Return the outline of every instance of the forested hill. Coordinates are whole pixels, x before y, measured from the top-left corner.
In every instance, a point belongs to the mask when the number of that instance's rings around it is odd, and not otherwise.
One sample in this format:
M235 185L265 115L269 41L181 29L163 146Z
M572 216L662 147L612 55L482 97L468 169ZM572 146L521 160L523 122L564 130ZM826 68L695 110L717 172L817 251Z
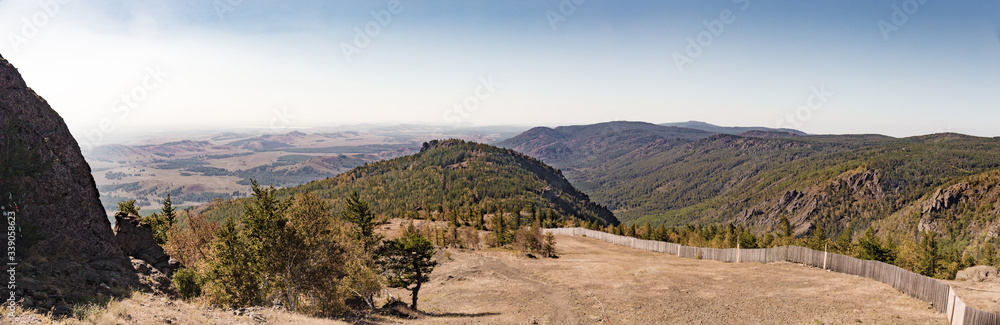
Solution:
M604 125L605 135L588 137L567 136L558 129L528 131L503 143L532 144L516 148L530 152L545 152L545 147L562 147L561 151L583 157L571 159L541 155L542 160L564 170L568 179L598 203L609 207L624 223L666 225L734 223L747 226L757 232L773 232L782 216L789 218L797 235L805 235L820 227L832 238L849 225L855 230L874 225L877 229L911 237L921 230L935 231L948 241L984 242L1000 233L1000 198L991 184L998 184L997 171L1000 167L1000 139L975 137L951 133L904 138L873 135L782 136L760 131L739 135L717 134L698 139L664 138L633 147L618 145L619 151L595 151L590 148L608 148L624 142L612 126Z
M533 158L512 150L461 140L447 140L426 142L418 154L365 164L334 177L280 190L279 195L287 197L300 192L311 192L330 202L338 212L344 199L353 191L358 191L376 213L393 217L429 218L444 218L454 215L471 223L484 215L501 211L505 213L520 212L552 219L595 221L599 224L618 224L617 220L609 210L590 201L587 195L574 188L563 176L561 172ZM241 213L242 202L237 200L213 204L205 212L220 218L227 214Z

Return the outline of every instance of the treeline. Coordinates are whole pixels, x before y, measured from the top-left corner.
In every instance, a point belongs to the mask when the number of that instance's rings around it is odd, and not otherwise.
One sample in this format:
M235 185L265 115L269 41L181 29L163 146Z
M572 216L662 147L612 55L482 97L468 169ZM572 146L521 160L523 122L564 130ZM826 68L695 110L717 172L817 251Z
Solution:
M795 238L789 220L783 217L776 233L754 234L748 228L734 224L722 225L687 225L683 227L653 227L648 222L640 226L632 225L623 225L604 227L591 224L584 227L617 235L681 244L685 246L716 248L741 248L745 249L766 248L788 245L802 246L821 251L826 251L868 260L875 260L895 265L919 274L944 279L953 279L958 271L971 266L980 265L1000 266L997 250L994 245L984 245L974 254L943 242L938 238L938 234L929 231L921 232L918 238L912 238L890 234L876 235L875 231L869 227L862 233L856 232L849 226L845 228L835 238L827 237L826 232L821 228L814 229L809 237Z
M542 228L582 226L589 223L564 219L556 219L554 214L524 214L519 212L509 213L498 212L490 215L483 215L474 222L470 223L460 219L455 215L446 216L446 222L434 222L432 217L431 222L423 224L416 228L411 220L408 230L418 232L430 240L435 246L445 248L455 248L476 250L484 247L513 249L520 252L538 254L544 257L556 257L555 246L555 239L553 235L542 232Z

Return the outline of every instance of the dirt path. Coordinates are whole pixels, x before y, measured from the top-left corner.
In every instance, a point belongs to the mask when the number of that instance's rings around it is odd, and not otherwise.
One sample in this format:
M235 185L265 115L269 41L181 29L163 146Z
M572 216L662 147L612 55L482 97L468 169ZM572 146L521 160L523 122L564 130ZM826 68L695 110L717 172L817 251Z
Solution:
M931 309L929 305L873 280L790 264L736 264L686 259L618 246L582 237L557 236L559 259L531 259L502 251L450 252L450 259L444 258L421 293L420 309L436 316L401 322L407 323L492 324L598 324L606 317L614 324L822 324L865 323L888 324L945 324L945 317Z

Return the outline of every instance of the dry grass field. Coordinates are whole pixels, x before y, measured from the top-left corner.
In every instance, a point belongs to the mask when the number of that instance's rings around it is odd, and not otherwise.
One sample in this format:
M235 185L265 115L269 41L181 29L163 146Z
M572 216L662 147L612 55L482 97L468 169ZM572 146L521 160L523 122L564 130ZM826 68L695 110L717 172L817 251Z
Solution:
M932 310L929 305L873 280L786 263L770 264L732 264L713 261L687 259L623 247L583 237L557 236L557 249L560 257L555 259L536 259L503 250L490 249L475 251L449 249L436 255L440 264L420 294L420 308L423 314L411 319L379 315L372 316L366 322L388 324L693 324L945 324L945 316ZM342 321L311 318L268 309L251 311L252 315L239 315L198 305L136 293L133 298L86 312L83 323L174 323L245 324L268 323L338 324ZM408 291L393 288L392 295L408 300ZM44 323L50 322L44 316L30 315ZM64 323L81 323L75 319Z

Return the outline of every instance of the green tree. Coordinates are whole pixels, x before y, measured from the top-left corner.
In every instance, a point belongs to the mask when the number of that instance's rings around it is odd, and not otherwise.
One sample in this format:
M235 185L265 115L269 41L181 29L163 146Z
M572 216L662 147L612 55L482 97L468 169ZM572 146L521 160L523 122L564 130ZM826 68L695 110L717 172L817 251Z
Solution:
M501 247L511 242L512 237L508 229L507 224L505 219L499 210L494 215L492 219L492 229L497 245Z
M890 250L882 245L880 239L875 236L873 228L869 227L866 231L863 237L860 238L858 242L860 249L859 258L869 260L875 260L888 263L892 262L892 254Z
M938 253L936 233L929 231L924 231L921 235L921 239L918 245L917 252L918 256L916 268L917 273L927 276L934 276L937 270L940 257Z
M978 264L982 265L997 266L997 254L993 244L987 242L982 249L979 257Z
M827 242L825 231L821 225L817 225L812 231L812 235L807 242L808 247L814 250L824 250Z
M283 268L280 273L281 285L281 296L289 310L297 311L300 304L299 298L303 296L310 297L316 303L319 314L330 315L338 311L342 297L336 284L347 275L344 266L346 250L340 242L340 226L334 219L329 205L313 193L299 193L294 196L286 212L288 234L285 240L285 249L274 256L285 260L280 264Z
M779 230L784 237L792 237L793 233L793 229L787 217L783 215L782 214L780 221L780 225Z
M375 224L375 215L371 211L367 202L361 200L358 192L354 190L346 200L346 208L340 213L343 219L353 224L356 229L356 237L366 250L371 250L379 240L374 232Z
M254 259L238 229L234 218L228 218L218 232L215 250L215 258L210 264L208 274L211 280L211 284L209 288L213 302L225 306L234 308L255 305L262 301L261 288L262 278L259 265Z
M853 255L854 250L853 237L853 232L852 228L848 224L844 229L840 235L836 239L834 245L835 251L841 254L848 255Z
M122 201L117 203L118 208L116 212L123 212L135 215L136 216L141 216L139 210L142 208L136 205L136 200L132 199L133 200Z
M404 288L410 291L412 300L411 308L417 310L418 295L423 283L429 281L429 275L437 264L432 258L435 252L433 245L423 236L416 232L407 231L399 238L388 241L382 246L379 254L389 287Z
M198 272L190 268L181 268L174 273L172 280L174 286L183 299L189 299L200 296L202 293L202 280Z
M545 233L544 240L542 244L542 250L541 254L546 257L556 257L556 253L555 249L556 241L554 235L550 232Z
M155 213L149 216L143 218L143 221L150 225L152 230L153 235L159 245L164 245L168 240L168 233L174 225L176 221L176 208L172 207L171 198L169 192L163 202L163 206L160 213Z

